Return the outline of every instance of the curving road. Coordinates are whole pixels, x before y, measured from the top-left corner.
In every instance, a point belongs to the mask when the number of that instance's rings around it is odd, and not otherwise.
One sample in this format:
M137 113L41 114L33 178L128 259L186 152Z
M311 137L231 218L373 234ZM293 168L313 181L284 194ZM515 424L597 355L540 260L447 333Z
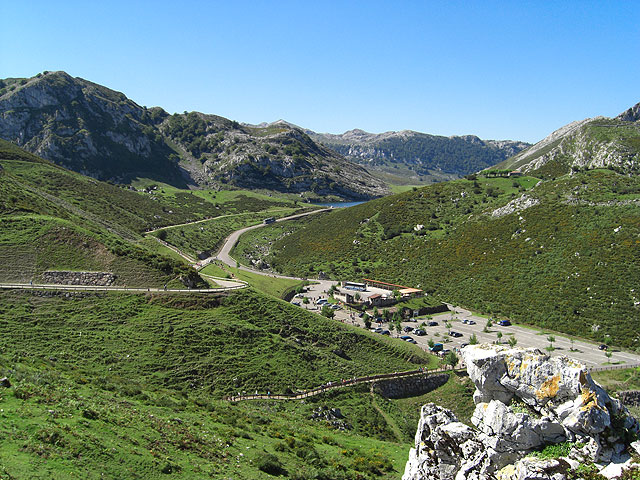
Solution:
M202 268L213 261L217 260L221 261L227 265L234 267L236 266L236 262L229 254L237 242L240 236L248 231L266 226L266 224L262 223L240 229L234 232L226 238L222 246L217 254L206 259L199 263ZM293 277L270 273L265 272L249 268L245 266L241 265L239 269L267 276L286 279L299 280L304 280L297 277ZM323 212L333 210L330 208L326 208L280 218L275 222L281 222Z

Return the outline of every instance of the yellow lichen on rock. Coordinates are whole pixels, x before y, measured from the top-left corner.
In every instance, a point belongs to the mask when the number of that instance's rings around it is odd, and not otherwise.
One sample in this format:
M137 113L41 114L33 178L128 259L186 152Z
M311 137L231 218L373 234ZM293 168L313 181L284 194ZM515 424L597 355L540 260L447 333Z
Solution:
M551 398L556 396L560 388L560 382L561 378L560 374L557 374L552 377L546 380L540 387L536 392L536 396L538 399Z
M499 480L509 480L515 477L516 471L515 465L511 464L504 467L500 470L496 472L496 479Z
M599 405L597 396L595 391L591 390L587 388L582 388L581 398L583 406L581 408L582 411L587 411L593 408L603 409L603 407Z

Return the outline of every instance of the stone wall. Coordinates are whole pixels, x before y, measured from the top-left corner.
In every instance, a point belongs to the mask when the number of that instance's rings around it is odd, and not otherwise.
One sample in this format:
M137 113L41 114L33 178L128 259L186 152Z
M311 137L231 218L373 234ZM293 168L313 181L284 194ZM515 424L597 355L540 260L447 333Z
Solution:
M379 394L384 397L393 399L402 398L424 394L429 392L445 384L449 379L449 374L444 373L435 375L429 374L422 376L417 376L396 378L378 381L373 386L374 392Z
M618 397L621 402L626 406L640 406L640 390L632 390L628 391L622 391L618 392Z
M113 284L117 278L114 274L107 272L83 272L61 271L47 271L42 274L42 281L46 284L69 285L100 286L109 286Z

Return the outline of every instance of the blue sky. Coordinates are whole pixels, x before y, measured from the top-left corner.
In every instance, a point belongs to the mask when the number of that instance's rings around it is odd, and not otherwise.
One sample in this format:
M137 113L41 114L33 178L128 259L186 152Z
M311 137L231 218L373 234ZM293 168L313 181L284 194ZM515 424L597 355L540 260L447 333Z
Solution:
M195 110L253 123L283 119L316 131L338 133L355 127L374 132L409 129L441 135L475 134L483 138L537 141L568 122L598 115L614 116L640 101L640 1L459 2L453 1L355 1L329 2L279 1L211 2L115 1L105 2L45 1L4 2L0 23L0 77L28 77L45 70L62 70L122 92L141 105L162 107L172 113Z

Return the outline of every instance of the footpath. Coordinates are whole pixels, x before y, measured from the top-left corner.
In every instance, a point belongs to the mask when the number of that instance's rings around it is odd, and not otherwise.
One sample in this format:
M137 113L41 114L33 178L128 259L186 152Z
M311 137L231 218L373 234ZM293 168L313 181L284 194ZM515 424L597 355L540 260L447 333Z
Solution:
M329 391L356 385L361 384L374 383L381 380L404 378L416 376L428 376L440 373L453 372L466 372L466 368L461 367L453 369L443 367L434 369L420 369L402 372L398 372L361 377L357 377L336 381L332 381L312 389L301 392L289 394L272 394L269 392L265 394L226 396L224 400L232 401L255 400L300 400L322 394Z

